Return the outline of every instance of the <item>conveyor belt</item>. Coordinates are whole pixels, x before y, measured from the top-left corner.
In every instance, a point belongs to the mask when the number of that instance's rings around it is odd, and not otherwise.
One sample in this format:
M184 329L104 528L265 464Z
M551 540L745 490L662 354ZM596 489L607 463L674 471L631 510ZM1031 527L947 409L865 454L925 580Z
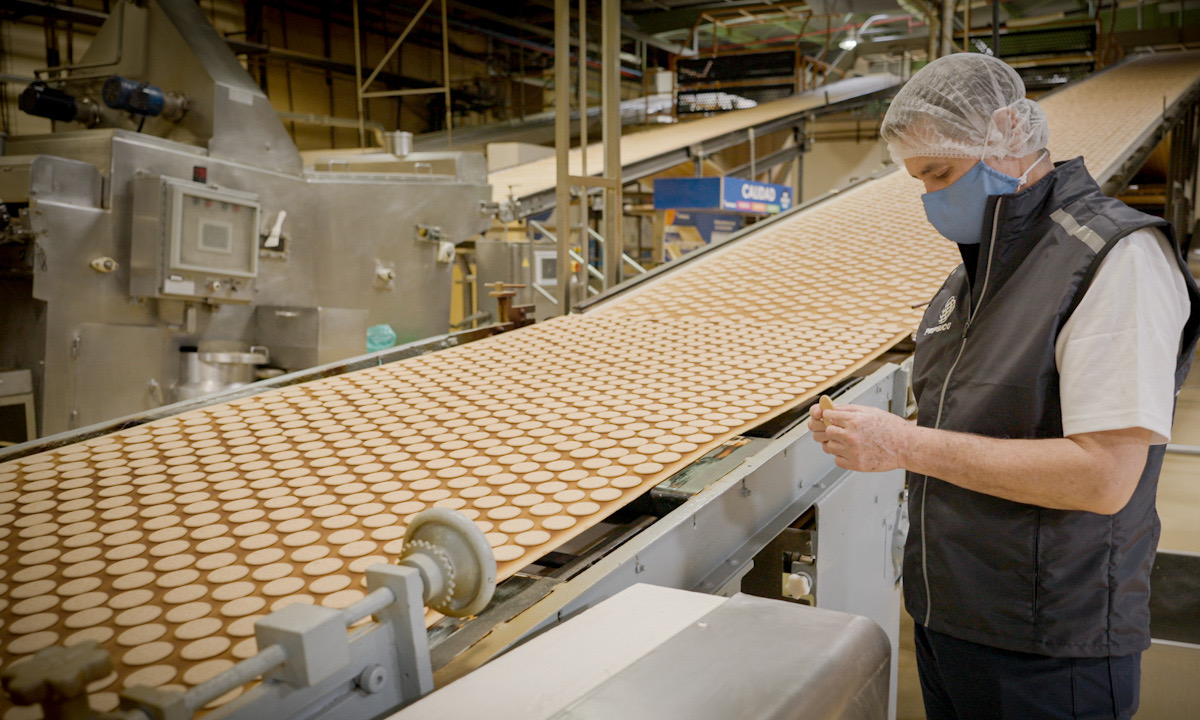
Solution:
M818 89L751 108L684 123L637 132L621 137L621 158L624 180L631 181L667 169L686 161L693 150L706 154L746 141L745 132L753 127L760 135L797 124L808 113L845 110L853 103L888 94L898 85L899 80L889 74L837 80ZM522 217L540 212L553 206L555 201L556 158L551 157L490 173L488 179L493 188L493 200L502 205L512 199L521 205L514 214ZM587 147L588 174L595 175L602 171L604 159L603 144L596 142ZM582 175L582 148L573 148L568 156L571 175Z
M596 309L451 349L200 409L0 465L0 639L6 664L53 643L96 639L112 652L117 670L93 686L97 706L115 706L117 689L132 684L192 686L254 652L253 622L292 601L343 607L362 596L362 570L396 555L408 516L428 506L454 507L477 519L495 549L502 579L583 531L722 441L815 396L907 336L958 255L924 221L916 181L894 172L797 213ZM1056 157L1082 153L1100 176L1121 163L1130 143L1143 141L1171 107L1200 81L1200 54L1151 56L1123 64L1046 100ZM4 718L28 717L25 710L9 708Z

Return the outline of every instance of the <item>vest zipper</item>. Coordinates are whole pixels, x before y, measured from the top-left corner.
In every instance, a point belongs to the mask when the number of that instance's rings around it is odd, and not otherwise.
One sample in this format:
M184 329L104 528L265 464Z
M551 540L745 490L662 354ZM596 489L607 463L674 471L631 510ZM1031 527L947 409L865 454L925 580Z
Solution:
M937 412L934 429L940 429L944 401L950 379L965 349L965 345L969 329L986 293L990 274L1002 197L1001 195L997 200L993 215L991 233L985 271L978 298L970 309L961 334L961 342L956 356L946 374L940 392ZM932 600L927 567L926 540L926 495L928 484L928 476L924 476L925 480L922 487L921 514L921 550L922 572L926 597L926 609L924 625L928 626L931 618Z

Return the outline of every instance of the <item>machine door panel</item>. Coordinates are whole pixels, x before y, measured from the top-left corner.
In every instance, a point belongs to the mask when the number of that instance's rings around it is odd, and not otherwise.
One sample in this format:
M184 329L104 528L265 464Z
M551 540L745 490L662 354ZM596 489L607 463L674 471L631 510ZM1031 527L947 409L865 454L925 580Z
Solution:
M163 327L87 323L79 326L72 339L73 383L71 402L71 428L81 427L133 413L142 412L162 405L166 386L169 382L164 361L168 354L168 333Z

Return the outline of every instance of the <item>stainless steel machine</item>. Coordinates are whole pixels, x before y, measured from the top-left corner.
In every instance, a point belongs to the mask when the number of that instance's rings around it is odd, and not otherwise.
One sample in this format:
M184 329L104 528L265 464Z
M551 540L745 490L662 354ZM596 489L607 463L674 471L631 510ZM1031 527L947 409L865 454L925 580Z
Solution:
M499 720L539 720L553 718L755 718L761 720L866 720L887 715L889 663L888 639L879 626L862 617L834 611L801 607L742 594L727 598L638 583L453 684L439 690L392 717L397 720L487 717Z
M0 237L0 367L32 372L39 435L48 435L184 399L170 389L196 383L180 374L181 351L217 341L247 355L252 346L266 346L273 365L288 372L365 353L367 327L389 324L401 344L447 331L455 244L486 230L492 218L483 205L491 196L481 153L351 153L306 165L271 105L194 3L183 0L119 2L79 65L45 70L21 97L21 109L56 121L52 134L10 138L0 164L0 200L7 209Z

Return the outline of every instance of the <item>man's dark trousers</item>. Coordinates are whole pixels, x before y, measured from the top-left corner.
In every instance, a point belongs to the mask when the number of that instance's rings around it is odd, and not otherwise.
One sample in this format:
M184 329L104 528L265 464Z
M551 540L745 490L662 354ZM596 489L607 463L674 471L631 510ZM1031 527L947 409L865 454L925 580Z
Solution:
M927 720L1124 720L1132 717L1138 707L1140 683L1140 652L1123 657L1079 658L1059 658L1004 650L962 640L930 630L917 623L915 627L916 656Z

